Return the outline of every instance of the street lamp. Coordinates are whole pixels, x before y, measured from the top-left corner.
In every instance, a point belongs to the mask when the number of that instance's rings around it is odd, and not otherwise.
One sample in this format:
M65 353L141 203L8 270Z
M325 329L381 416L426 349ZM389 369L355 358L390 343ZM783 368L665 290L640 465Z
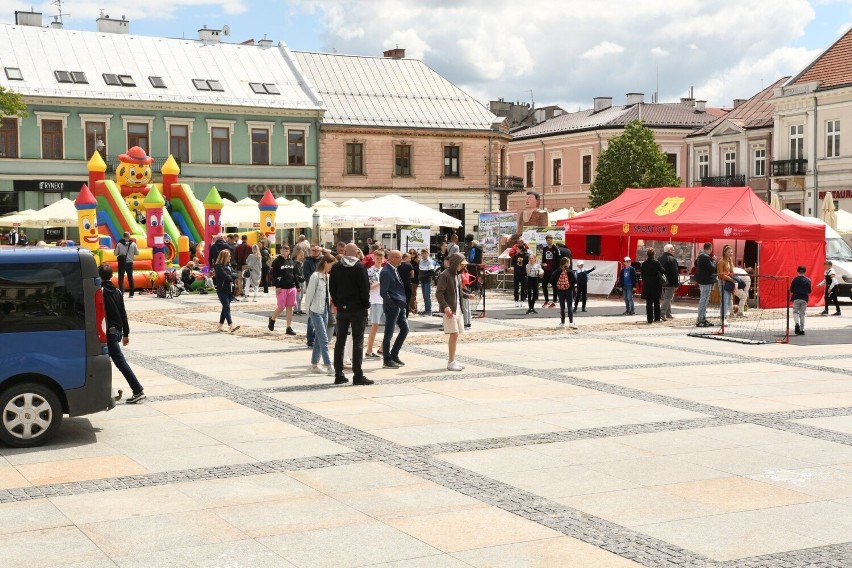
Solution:
M98 138L97 138L95 146L96 151L103 156L105 145L105 144L102 139Z
M316 244L321 245L320 232L320 215L317 208L315 208L312 216L314 232L313 236Z

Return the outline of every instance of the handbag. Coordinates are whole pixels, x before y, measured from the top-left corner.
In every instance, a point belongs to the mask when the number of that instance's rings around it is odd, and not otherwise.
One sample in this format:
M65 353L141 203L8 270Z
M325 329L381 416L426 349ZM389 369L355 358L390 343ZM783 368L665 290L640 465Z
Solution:
M661 273L658 273L658 280L661 287L664 287L668 285L668 280L665 274Z
M735 288L735 284L733 281L729 280L725 280L723 284L723 289L727 292L733 292Z

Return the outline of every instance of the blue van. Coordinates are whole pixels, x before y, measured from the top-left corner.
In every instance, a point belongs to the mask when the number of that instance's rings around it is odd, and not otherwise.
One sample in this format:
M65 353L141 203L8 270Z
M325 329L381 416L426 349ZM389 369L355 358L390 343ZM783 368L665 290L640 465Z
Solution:
M111 364L107 350L103 302L96 262L90 251L70 248L0 247L0 441L14 447L30 447L45 443L57 432L64 414L79 416L112 409L115 404L112 394Z

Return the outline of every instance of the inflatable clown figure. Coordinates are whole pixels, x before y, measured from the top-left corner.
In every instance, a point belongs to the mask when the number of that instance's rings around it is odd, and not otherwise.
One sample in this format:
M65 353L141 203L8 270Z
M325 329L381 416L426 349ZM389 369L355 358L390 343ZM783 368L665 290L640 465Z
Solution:
M120 186L122 195L125 199L130 210L141 220L141 214L144 210L144 203L152 177L151 165L155 159L146 154L145 150L138 146L130 147L127 152L118 156L119 163L116 169L116 183Z
M163 213L165 202L160 192L156 187L152 187L149 192L144 202L146 214L147 240L148 244L152 247L152 270L159 273L165 269L166 246L165 239L165 231Z
M260 230L262 237L268 240L270 247L270 253L275 255L276 223L276 214L278 206L271 191L267 189L258 206L260 211Z
M98 233L97 216L97 201L87 185L84 184L81 189L74 203L78 216L78 227L81 244L87 249L95 253L99 252L100 246L100 237Z

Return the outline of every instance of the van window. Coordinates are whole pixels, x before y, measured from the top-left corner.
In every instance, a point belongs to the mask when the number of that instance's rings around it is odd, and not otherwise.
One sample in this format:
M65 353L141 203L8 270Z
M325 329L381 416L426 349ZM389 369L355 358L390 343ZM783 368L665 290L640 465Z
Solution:
M81 269L79 263L69 263L41 264L9 264L0 269L0 333L42 332L49 331L85 330L84 304Z

